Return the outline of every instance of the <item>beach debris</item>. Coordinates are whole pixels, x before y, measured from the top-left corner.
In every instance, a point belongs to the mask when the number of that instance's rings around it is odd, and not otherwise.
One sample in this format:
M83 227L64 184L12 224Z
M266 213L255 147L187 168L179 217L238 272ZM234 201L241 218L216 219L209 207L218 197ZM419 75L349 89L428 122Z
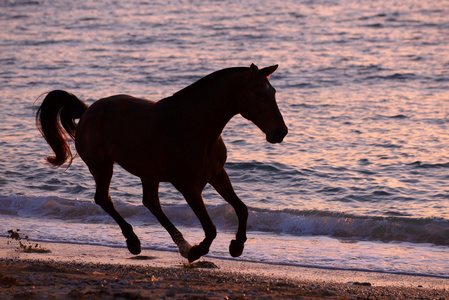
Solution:
M13 244L14 243L18 244L17 245L17 250L20 251L27 253L51 253L51 250L47 249L48 248L43 248L37 243L35 244L29 241L28 240L28 236L20 233L20 229L15 230L12 229L7 231L9 235L8 238L11 239L7 241L8 246Z

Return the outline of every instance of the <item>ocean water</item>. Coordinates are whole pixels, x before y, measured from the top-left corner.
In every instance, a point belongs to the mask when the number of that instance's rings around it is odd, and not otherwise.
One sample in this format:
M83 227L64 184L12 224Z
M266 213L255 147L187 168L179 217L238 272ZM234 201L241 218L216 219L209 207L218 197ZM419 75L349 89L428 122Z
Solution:
M19 228L32 239L125 247L119 228L93 201L94 183L85 165L78 157L69 169L53 169L43 162L51 150L35 128L36 99L44 93L56 89L64 89L91 103L102 97L122 93L157 100L170 95L211 72L227 67L257 65L261 67L276 64L281 65L269 80L276 89L279 106L290 132L282 144L268 145L259 129L239 116L232 119L222 134L228 149L227 169L237 193L250 209L247 245L241 259L279 264L430 275L449 278L449 150L449 1L386 1L382 0L276 1L114 1L0 0L0 179L0 235L7 236L7 230ZM146 251L153 249L176 250L169 236L141 203L141 181L116 166L110 193L118 209L134 227ZM209 186L203 194L210 213L218 229L218 237L211 247L210 256L229 257L227 249L236 229L236 217L232 210ZM162 184L160 192L164 210L192 244L204 238L201 227L181 196L170 184Z

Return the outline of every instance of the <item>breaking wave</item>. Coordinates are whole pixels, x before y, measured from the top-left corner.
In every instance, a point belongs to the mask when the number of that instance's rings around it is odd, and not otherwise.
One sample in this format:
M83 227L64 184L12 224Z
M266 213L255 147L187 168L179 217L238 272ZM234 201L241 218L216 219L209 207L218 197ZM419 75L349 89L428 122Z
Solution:
M329 211L305 210L294 210L290 209L276 210L250 208L249 212L248 231L279 233L297 236L329 236L339 238L359 240L378 240L386 242L394 241L418 243L431 243L437 245L449 246L449 220L442 218L415 218L399 216L384 217L376 216L361 216ZM9 195L11 196L0 196L0 214L14 216L40 219L44 218L66 220L70 222L91 223L113 223L113 221L101 208L91 201L74 200L57 197L29 196ZM237 218L231 206L224 204L208 206L208 210L219 230L234 230L237 225ZM133 223L150 224L158 222L143 205L136 205L124 203L117 203L117 209L122 215ZM186 205L168 205L163 207L166 214L176 224L189 227L199 227L200 225L191 209Z

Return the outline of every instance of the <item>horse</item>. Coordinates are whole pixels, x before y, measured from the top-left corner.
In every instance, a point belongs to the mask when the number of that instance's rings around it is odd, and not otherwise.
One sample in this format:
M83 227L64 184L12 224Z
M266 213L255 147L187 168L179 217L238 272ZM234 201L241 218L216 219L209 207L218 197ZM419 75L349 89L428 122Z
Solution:
M87 166L95 181L96 187L94 201L117 222L125 238L128 250L137 256L141 251L140 241L132 227L116 210L109 194L109 189L115 162L133 175L140 177L143 189L143 205L148 208L170 235L182 256L192 262L207 254L211 245L217 234L216 228L207 211L201 193L208 183L233 207L238 219L237 237L230 242L229 251L232 258L242 255L247 238L246 233L248 209L236 194L224 166L227 158L227 150L220 134L232 117L238 114L251 121L264 133L269 143L281 143L288 131L275 99L275 90L267 79L279 66L275 65L260 69L252 63L250 67L227 68L211 73L172 95L156 102L127 95L115 95L98 100L89 106L72 94L61 90L53 90L46 95L36 113L36 123L39 130L54 152L54 156L48 156L46 161L56 168L68 163L67 169L76 155L71 152L70 139L74 142L78 154ZM191 246L164 213L161 207L158 192L159 182L170 182L182 195L199 220L206 236L198 245Z

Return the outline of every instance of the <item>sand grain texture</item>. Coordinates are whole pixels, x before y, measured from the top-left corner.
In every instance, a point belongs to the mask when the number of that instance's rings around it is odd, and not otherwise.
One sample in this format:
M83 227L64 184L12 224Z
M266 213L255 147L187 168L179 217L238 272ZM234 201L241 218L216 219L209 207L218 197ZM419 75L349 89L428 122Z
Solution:
M39 243L53 252L26 253L9 245L6 238L0 238L0 299L319 299L323 298L334 299L449 299L449 293L446 285L448 280L443 278L430 279L425 277L378 274L332 270L316 270L308 268L288 267L209 258L201 260L192 265L187 265L177 253L151 250L145 250L147 254L135 257L128 255L126 249L84 245L53 243ZM423 287L416 285L422 281ZM348 278L354 279L348 284ZM382 286L379 282L387 283Z

